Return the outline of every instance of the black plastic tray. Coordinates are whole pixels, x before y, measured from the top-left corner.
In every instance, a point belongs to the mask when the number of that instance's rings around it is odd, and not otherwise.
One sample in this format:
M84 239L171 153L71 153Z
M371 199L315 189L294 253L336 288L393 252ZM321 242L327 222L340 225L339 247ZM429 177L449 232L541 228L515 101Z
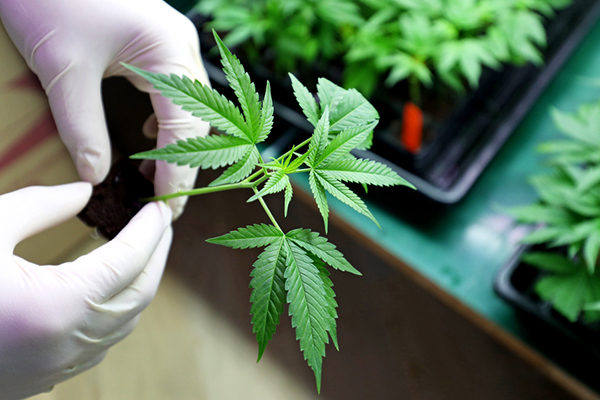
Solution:
M519 320L524 328L527 335L525 339L558 365L595 390L600 392L600 381L596 373L600 368L600 323L586 324L580 321L571 322L556 312L549 303L539 298L534 291L534 285L542 273L537 269L520 261L521 255L531 248L527 246L521 246L502 269L498 273L494 282L494 290L501 298L513 306L518 312Z
M417 156L411 155L390 137L390 122L383 118L390 110L385 110L376 133L373 147L368 151L357 151L356 156L378 160L385 163L417 187L419 195L406 195L404 191L396 193L404 202L427 198L434 204L453 204L462 199L537 100L545 88L600 17L600 2L593 0L576 0L571 6L557 13L547 26L547 37L548 45L545 51L545 63L541 68L531 65L520 67L507 66L501 71L488 70L482 78L479 88L464 98L447 120L436 128L435 140L423 147ZM262 66L246 66L260 91L267 79L272 83L276 117L280 118L308 133L312 131L311 125L306 122L298 107L293 105L295 101L290 83L274 76ZM205 44L210 42L206 32L201 30L205 17L193 12L188 15L195 23L204 39L203 56L207 70L215 87L226 90L227 82L219 67L214 64L216 57ZM382 101L375 97L373 101L386 108Z

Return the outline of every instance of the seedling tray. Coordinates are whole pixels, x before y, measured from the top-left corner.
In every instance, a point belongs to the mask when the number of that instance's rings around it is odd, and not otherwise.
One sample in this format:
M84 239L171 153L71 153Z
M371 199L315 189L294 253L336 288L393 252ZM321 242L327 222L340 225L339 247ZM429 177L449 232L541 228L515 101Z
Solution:
M547 25L547 46L544 53L545 63L540 68L530 64L522 67L505 66L501 71L486 70L477 89L457 100L447 118L432 123L435 133L432 139L424 143L419 153L414 155L404 149L394 133L399 122L402 102L385 93L379 93L370 100L380 112L382 118L375 134L373 147L368 151L358 151L355 155L385 163L418 188L417 195L407 195L405 190L396 194L387 192L386 197L401 197L403 202L413 202L428 198L427 204L453 204L461 200L510 136L563 64L600 17L600 2L588 0L576 0L571 6L559 12ZM295 102L290 82L275 75L261 65L249 65L240 57L259 89L269 80L272 86L276 118L282 119L308 133L312 132L312 126L306 122ZM203 51L204 62L214 87L218 90L225 89L226 81L219 67L212 63L216 56L210 44L212 39L202 28L207 18L193 12L188 15L199 29ZM332 68L330 79L334 80L339 71ZM372 197L377 195L376 189Z
M513 306L518 312L519 320L525 329L528 341L567 371L595 390L600 392L600 383L595 372L600 362L600 323L587 324L580 321L571 322L556 312L549 303L539 298L534 290L534 285L542 274L539 270L520 261L521 255L529 250L530 246L521 246L499 272L494 282L494 290L503 299Z

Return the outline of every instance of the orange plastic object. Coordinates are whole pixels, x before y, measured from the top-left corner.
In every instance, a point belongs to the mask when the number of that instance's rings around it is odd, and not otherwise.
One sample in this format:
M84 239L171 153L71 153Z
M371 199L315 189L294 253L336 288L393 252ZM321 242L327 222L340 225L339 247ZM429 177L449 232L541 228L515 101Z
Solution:
M400 139L405 148L410 152L414 154L418 153L421 147L423 132L423 114L421 108L411 102L406 102L403 109L402 127Z

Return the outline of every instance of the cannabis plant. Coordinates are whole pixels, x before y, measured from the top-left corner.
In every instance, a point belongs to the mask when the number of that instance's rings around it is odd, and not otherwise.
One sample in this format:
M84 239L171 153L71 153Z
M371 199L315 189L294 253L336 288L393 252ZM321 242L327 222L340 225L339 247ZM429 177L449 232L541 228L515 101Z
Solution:
M379 77L385 77L385 83L390 87L403 80L408 80L411 101L419 105L421 86L431 87L436 77L451 88L460 92L467 87L476 88L484 67L497 68L504 64L542 63L541 49L546 43L546 33L543 25L544 17L552 16L555 9L569 5L569 0L362 0L371 6L370 16L354 35L348 37L348 51L346 55L346 85L355 85L368 94L374 89Z
M535 284L535 292L543 299L550 302L557 311L571 321L576 321L582 314L585 322L600 321L600 270L598 260L600 249L600 103L582 106L575 115L553 110L554 124L569 138L543 144L539 150L550 155L551 173L534 177L530 180L541 199L537 203L512 209L512 213L520 222L537 224L541 227L533 231L523 239L525 243L543 246L542 250L525 254L522 260L544 271L543 277Z
M205 27L228 33L223 40L228 47L240 45L251 62L264 64L264 60L258 59L268 51L273 57L273 69L279 74L294 71L300 67L322 61L325 65L343 52L343 37L346 30L359 26L363 21L358 5L352 0L260 0L256 1L236 0L206 0L198 3L197 10L205 15L211 15L212 21Z
M381 186L410 185L387 166L370 160L356 158L350 153L353 148L365 145L379 118L377 110L355 89L346 90L324 79L319 79L317 94L319 101L291 74L291 80L295 96L307 119L315 127L312 135L277 158L264 160L257 145L266 140L273 127L273 105L268 82L262 100L240 62L215 33L225 73L241 108L212 89L186 77L158 74L127 66L152 83L156 89L186 110L208 122L223 133L179 141L161 148L137 154L133 158L158 160L205 169L227 167L222 174L206 187L155 197L149 200L165 200L173 197L193 195L236 189L246 189L252 192L247 201L260 203L270 221L240 228L207 241L237 249L264 247L256 262L251 277L251 309L253 329L259 346L258 357L259 361L275 331L286 303L305 359L314 372L318 389L321 385L322 359L325 355L325 346L330 340L338 347L336 329L337 305L326 265L341 271L361 275L326 238L311 230L300 228L284 232L264 201L264 196L283 192L285 215L294 193L289 175L307 173L310 186L327 231L329 210L327 193L376 222L364 202L344 182Z
M382 80L390 87L403 80L409 81L411 102L419 104L422 87L431 87L436 77L453 90L462 91L466 87L476 87L484 67L498 68L503 64L543 63L540 50L547 43L543 20L552 16L555 10L567 6L572 0L362 0L262 0L256 1L234 0L204 0L196 6L200 12L211 17L208 27L227 33L225 43L230 46L240 44L253 62L258 62L257 56L268 51L274 58L276 72L293 70L299 66L310 64L330 65L340 61L344 71L343 87L356 87L368 98Z

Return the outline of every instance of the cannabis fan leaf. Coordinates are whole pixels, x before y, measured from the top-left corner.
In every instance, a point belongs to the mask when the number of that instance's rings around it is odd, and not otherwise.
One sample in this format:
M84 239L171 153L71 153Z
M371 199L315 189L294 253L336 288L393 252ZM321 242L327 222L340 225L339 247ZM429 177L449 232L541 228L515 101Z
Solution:
M260 360L279 323L286 304L305 359L314 372L319 391L321 386L322 362L330 339L338 347L336 328L337 304L327 265L340 271L361 275L326 238L308 229L295 229L286 233L282 230L262 197L284 191L284 215L293 197L292 174L307 172L310 187L327 229L329 210L327 193L376 222L366 205L345 183L385 186L398 185L412 186L385 165L369 160L356 158L351 152L356 148L366 148L379 117L372 105L355 90L342 88L324 79L319 79L317 94L320 103L295 77L290 75L295 96L308 121L315 127L312 135L277 158L265 163L257 145L267 139L273 127L274 111L268 82L262 100L242 65L215 33L216 42L222 57L223 69L240 108L216 91L188 78L145 71L126 65L130 69L152 83L156 89L186 110L208 122L222 133L178 141L161 148L137 154L133 158L158 160L205 169L226 168L224 172L207 187L155 197L149 200L165 200L169 198L235 189L251 189L253 193L247 201L259 201L271 223L248 225L207 241L236 249L264 248L253 265L250 284L252 325L259 347L258 356Z

